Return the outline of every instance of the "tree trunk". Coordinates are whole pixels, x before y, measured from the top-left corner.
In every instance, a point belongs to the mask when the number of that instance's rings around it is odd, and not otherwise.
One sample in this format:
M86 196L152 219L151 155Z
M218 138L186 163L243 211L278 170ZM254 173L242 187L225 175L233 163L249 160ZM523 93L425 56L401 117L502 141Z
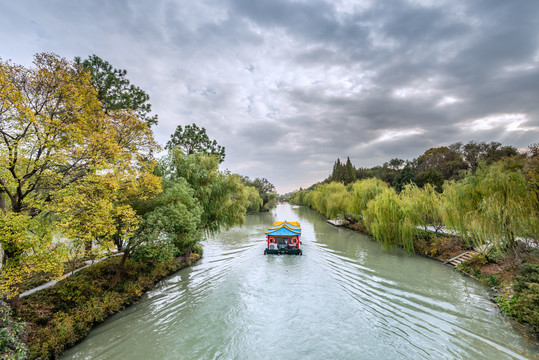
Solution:
M4 196L4 192L0 192L0 209L1 209L3 214L6 215L7 211L6 206L6 201Z
M119 281L122 273L128 256L128 252L126 251L125 251L122 257L119 265L116 271L114 278L113 277L112 287L114 287Z
M17 291L16 295L7 300L11 308L15 310L17 310L19 306L20 302L19 301L20 297L19 290L20 284L18 284L17 286L16 284Z
M19 305L19 301L20 283L13 285L13 289L16 295L12 297L7 300L10 305L13 309L17 309ZM7 263L8 259L11 259L15 257L15 252L4 250L2 258L2 269L4 269Z
M88 259L94 260L92 254L92 241L87 241L85 244L85 257Z

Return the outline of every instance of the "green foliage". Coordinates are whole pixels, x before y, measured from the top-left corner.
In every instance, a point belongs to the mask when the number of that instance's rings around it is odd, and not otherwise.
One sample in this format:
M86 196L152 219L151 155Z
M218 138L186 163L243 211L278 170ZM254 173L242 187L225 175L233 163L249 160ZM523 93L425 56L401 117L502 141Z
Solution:
M50 272L54 275L60 276L62 272L61 260L63 259L62 252L59 251L60 245L54 247L52 235L47 227L43 226L41 217L31 217L21 213L7 212L5 215L0 212L0 246L4 253L4 263L1 269L0 278L0 293L9 299L17 296L20 290L20 284L22 276L35 272L45 271Z
M510 146L502 146L502 144L498 142L492 142L488 143L482 142L479 143L472 141L461 147L459 142L453 145L461 153L468 164L471 171L475 171L479 167L480 162L484 162L489 165L494 163L505 157L510 157L518 154L517 148Z
M442 225L442 217L441 213L442 197L434 188L432 185L428 184L421 189L414 184L407 184L399 196L407 201L410 206L408 215L416 226L422 226L426 231L428 226L433 226L437 231Z
M97 97L101 103L105 113L121 110L125 110L134 112L135 116L147 122L150 126L157 124L157 115L149 116L152 106L148 103L149 99L149 95L137 86L132 85L126 76L127 71L113 68L111 64L94 54L83 60L79 57L75 57L75 63L80 70L89 72L94 87L97 93Z
M242 177L242 180L246 186L251 186L255 188L259 192L259 197L263 200L259 211L268 211L276 206L278 199L274 185L265 178L257 178L252 180L247 177Z
M415 177L414 181L419 187L423 187L427 184L430 184L435 187L436 191L441 193L443 190L442 185L443 187L444 179L443 174L434 169L429 169L419 173Z
M29 358L55 358L68 347L75 344L88 334L93 325L102 321L107 317L137 300L144 291L152 287L154 283L165 276L186 266L186 263L180 263L173 259L163 262L136 262L128 261L125 265L125 274L121 282L111 288L111 283L120 259L116 257L104 261L82 270L74 275L69 277L50 288L21 299L20 316L30 325L28 337L28 343L30 350Z
M393 180L392 185L398 193L404 188L407 184L414 183L415 177L415 176L414 172L410 166L406 166L403 170L398 173Z
M250 186L246 185L245 188L249 205L247 207L247 213L254 213L258 212L262 209L263 203L263 199L260 197L259 192L254 186Z
M335 182L321 185L315 190L322 195L316 197L317 200L314 205L317 210L319 209L325 216L332 219L339 218L346 218L350 204L350 193L345 185L339 182ZM323 208L326 211L322 211Z
M373 200L376 196L385 191L388 187L387 183L384 182L376 178L366 179L367 180L356 181L352 186L352 197L349 210L356 219L360 219L363 218L363 213L367 208L369 201Z
M346 185L351 183L356 180L356 170L352 164L348 156L346 163L341 163L339 158L335 163L330 178L332 182L341 182Z
M225 148L217 144L216 140L210 140L204 127L200 128L195 124L187 125L184 130L180 124L171 136L171 140L167 141L166 148L170 150L175 147L177 147L182 150L185 154L190 155L197 153L201 153L211 155L215 155L219 159L219 163L223 162L225 158Z
M539 332L539 264L535 264L527 263L522 266L520 270L520 274L516 277L516 281L513 287L515 294L516 301L513 308L518 319L523 322L527 323L533 327L536 332Z
M188 209L199 213L200 220L196 228L212 232L218 230L222 227L228 227L243 223L245 214L250 203L248 198L249 194L245 189L240 176L218 170L218 160L217 156L200 153L196 153L189 155L184 154L178 147L173 147L166 158L161 161L159 171L166 180L165 184L173 184L180 183L183 189L189 187L192 192L192 197L200 209L196 211L196 206L187 206Z
M191 250L193 254L194 253L197 254L201 256L203 255L203 247L199 244L195 244L197 245L192 246Z
M501 293L496 296L496 302L502 311L508 315L512 316L516 315L515 314L514 306L516 302L516 298L507 290L505 292Z
M417 159L417 165L416 170L419 172L423 172L432 169L441 173L445 179L455 179L459 178L459 173L463 170L467 170L468 166L459 152L452 146L446 147L431 148Z
M164 181L164 191L156 197L147 201L139 211L143 218L138 231L130 240L146 247L145 251L155 248L161 248L169 250L175 247L177 251L183 251L199 239L196 236L197 230L201 223L201 218L203 209L195 196L195 192L183 177L174 182L170 181ZM164 245L163 242L168 242L168 245Z
M9 306L4 302L0 300L0 352L2 359L26 359L28 356L28 348L25 342L26 336L26 323L15 321L11 316Z
M538 214L537 202L528 189L526 181L520 171L505 171L500 163L489 167L483 165L479 167L475 173L469 173L465 178L458 182L452 182L444 184L444 195L445 199L443 213L444 221L448 228L459 231L471 245L477 247L489 243L499 246L511 248L515 246L515 237L531 234L534 230L530 228L530 218L536 218Z
M158 262L164 262L175 257L179 254L178 248L171 243L167 241L154 241L143 244L135 249L132 254L132 259L137 262L153 261Z
M367 204L367 209L363 212L365 224L376 240L381 244L383 248L390 248L396 246L401 246L410 253L414 251L413 241L418 230L416 225L413 221L413 216L410 216L413 211L413 207L409 200L401 197L391 188L387 188Z

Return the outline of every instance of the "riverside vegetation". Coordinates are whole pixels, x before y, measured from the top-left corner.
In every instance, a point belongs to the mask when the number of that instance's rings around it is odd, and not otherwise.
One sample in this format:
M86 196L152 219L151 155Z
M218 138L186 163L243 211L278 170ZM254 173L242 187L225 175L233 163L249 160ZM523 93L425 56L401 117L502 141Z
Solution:
M243 222L245 213L267 210L276 204L275 188L265 179L251 180L218 168L225 156L225 149L209 139L205 129L194 125L178 126L167 145L168 154L158 160L153 154L161 149L154 139L151 126L157 124L157 115L152 115L148 94L128 81L125 70L115 69L107 62L94 55L84 60L77 58L72 62L52 53L36 54L32 68L0 60L0 245L2 252L0 280L0 352L3 358L53 358L85 336L93 325L134 301L159 279L197 260L203 252L198 243L205 235ZM82 260L95 259L114 252L121 254L80 271L48 289L20 298L21 291L62 275L67 267L72 272Z
M311 207L329 218L348 219L350 228L369 233L385 248L400 246L408 251L443 260L447 260L467 250L474 250L478 253L467 261L459 265L459 269L498 291L496 301L505 313L528 325L537 337L539 326L539 144L532 145L524 152L520 153L514 148L496 143L481 143L471 142L463 146L459 143L446 147L430 149L417 159L410 161L394 159L380 167L355 169L348 158L347 163L336 162L331 175L325 181L289 195L290 200L294 203Z

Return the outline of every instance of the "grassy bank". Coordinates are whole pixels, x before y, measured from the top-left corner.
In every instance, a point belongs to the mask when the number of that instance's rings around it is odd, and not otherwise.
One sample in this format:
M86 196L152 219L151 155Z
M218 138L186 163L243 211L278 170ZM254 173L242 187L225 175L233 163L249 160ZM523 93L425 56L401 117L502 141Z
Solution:
M455 270L466 274L494 290L497 294L492 298L505 314L512 317L525 325L525 332L538 341L539 337L539 250L530 251L521 245L509 251L493 250L487 255L477 254L459 265ZM424 256L444 262L466 251L472 250L461 238L444 234L422 231L414 239L414 250L416 254ZM345 224L346 228L364 233L369 233L362 221Z
M85 337L93 326L139 299L141 295L162 278L183 268L198 260L201 256L193 253L189 258L172 259L162 263L152 262L139 262L127 261L121 281L115 287L111 286L120 258L116 257L105 260L81 271L65 279L52 287L22 298L15 317L27 323L27 334L26 341L31 359L40 358L46 359L58 357L63 351L74 345Z

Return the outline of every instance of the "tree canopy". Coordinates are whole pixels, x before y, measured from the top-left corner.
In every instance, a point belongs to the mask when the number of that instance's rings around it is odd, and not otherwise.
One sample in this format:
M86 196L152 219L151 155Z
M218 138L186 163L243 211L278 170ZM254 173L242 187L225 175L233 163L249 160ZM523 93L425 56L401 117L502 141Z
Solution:
M0 202L2 209L2 227L14 236L0 238L3 251L2 283L5 292L16 298L19 275L45 264L53 272L59 269L59 260L66 254L58 248L67 245L62 243L54 244L53 233L63 227L66 235L72 237L74 243L90 245L95 241L106 247L111 247L113 237L119 230L118 223L131 224L125 228L134 229L138 221L133 211L125 201L127 196L151 196L160 191L160 179L151 174L152 162L148 160L152 151L158 149L147 123L134 115L133 111L115 110L104 112L88 73L79 71L76 65L54 54L43 53L35 55L34 66L27 68L7 62L0 62ZM39 262L35 254L44 254ZM28 241L17 240L28 237Z
M210 140L204 127L200 128L195 124L191 125L186 125L184 129L179 124L171 138L167 143L165 148L171 150L173 147L177 147L182 150L185 154L189 155L197 153L216 155L220 164L225 160L225 148L218 145L216 140Z
M101 103L104 112L107 113L114 111L123 110L132 111L136 117L146 122L150 125L157 125L157 115L150 115L151 111L151 105L149 102L149 95L144 91L138 87L130 83L126 76L128 71L121 69L116 69L108 62L94 54L83 60L79 57L75 57L75 63L78 69L82 71L88 71L91 77L91 81L97 93L97 98Z

